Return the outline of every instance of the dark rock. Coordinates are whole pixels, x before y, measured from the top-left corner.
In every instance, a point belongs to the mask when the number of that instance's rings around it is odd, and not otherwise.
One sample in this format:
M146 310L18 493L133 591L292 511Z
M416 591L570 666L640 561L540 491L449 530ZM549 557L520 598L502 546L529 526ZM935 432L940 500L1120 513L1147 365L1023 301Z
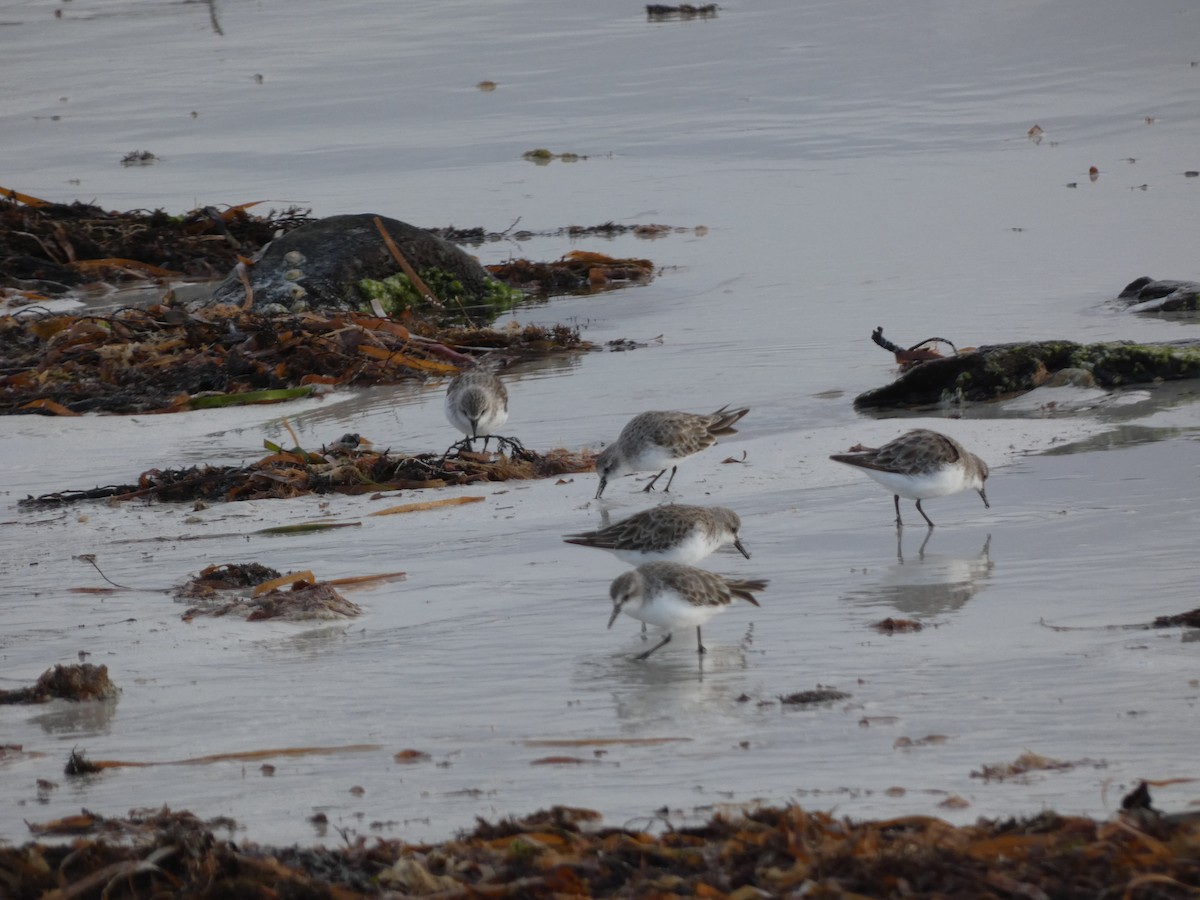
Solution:
M1130 312L1159 312L1192 311L1200 309L1200 282L1173 280L1157 280L1147 276L1143 276L1128 284L1118 295L1117 300L1123 303Z
M365 279L382 280L402 272L375 225L372 213L327 217L296 228L266 246L247 273L254 293L254 308L278 306L288 311L336 308L362 309L367 302L358 285ZM493 291L494 282L478 262L459 247L423 229L391 218L380 217L382 223L409 263L423 279L432 283L438 280L429 273L443 273L462 288L461 302L479 302ZM246 291L235 269L219 285L209 303L243 304Z

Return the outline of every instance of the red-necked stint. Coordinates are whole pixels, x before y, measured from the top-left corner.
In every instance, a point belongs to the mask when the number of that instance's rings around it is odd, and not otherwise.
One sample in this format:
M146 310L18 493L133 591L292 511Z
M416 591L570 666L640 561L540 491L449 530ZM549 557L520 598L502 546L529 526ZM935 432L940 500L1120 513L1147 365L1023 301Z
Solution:
M489 439L495 435L495 431L508 420L508 393L502 381L492 373L475 370L461 373L453 379L448 387L445 398L445 415L453 426L464 433L466 443L470 445L475 439L483 438L485 451Z
M731 579L698 568L670 562L655 562L644 564L619 576L611 584L610 593L614 606L608 625L610 629L621 612L664 631L665 635L661 642L635 658L642 660L671 641L674 628L695 626L697 631L698 653L706 652L701 636L701 626L737 598L759 606L753 594L766 588L768 581L763 579Z
M749 560L750 554L740 539L741 519L729 508L669 504L647 509L598 530L565 536L564 542L609 551L622 560L634 566L649 562L672 562L690 565L708 556L726 544L731 544Z
M649 491L669 466L672 473L664 490L669 491L678 463L715 443L717 437L737 433L732 426L749 412L749 408L729 409L728 405L709 415L674 411L652 411L641 413L628 422L615 442L606 448L597 456L595 465L600 481L595 498L601 498L609 479L635 472L660 470L642 490Z
M990 508L984 485L989 473L987 464L952 438L929 429L914 429L879 448L856 448L847 453L831 455L830 459L859 468L893 493L896 511L896 526L902 527L899 503L901 497L915 500L917 509L931 528L935 525L925 513L921 504L922 500L956 493L969 488L977 491L986 507Z

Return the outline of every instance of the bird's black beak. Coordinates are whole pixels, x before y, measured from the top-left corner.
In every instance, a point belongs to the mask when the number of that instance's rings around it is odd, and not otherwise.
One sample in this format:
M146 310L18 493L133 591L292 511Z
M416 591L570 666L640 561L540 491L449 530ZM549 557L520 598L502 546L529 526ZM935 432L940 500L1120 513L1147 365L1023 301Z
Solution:
M981 487L978 490L978 492L981 497L986 508L990 509L990 504L986 495L985 489Z
M610 630L621 612L621 604L614 604L614 608L607 626Z
M742 543L739 537L733 541L735 547L745 558L750 559L751 555Z
M607 483L607 479L601 476L599 484L598 489L595 495L595 499L600 499L605 489Z

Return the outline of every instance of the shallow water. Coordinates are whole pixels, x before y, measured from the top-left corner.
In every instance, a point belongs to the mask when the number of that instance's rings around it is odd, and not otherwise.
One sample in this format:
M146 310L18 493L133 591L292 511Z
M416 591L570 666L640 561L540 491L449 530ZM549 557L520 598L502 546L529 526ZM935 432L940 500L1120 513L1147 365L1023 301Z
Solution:
M672 492L680 502L721 503L739 511L752 560L722 552L710 569L772 579L760 608L736 606L706 626L703 662L683 635L643 664L630 658L645 647L632 619L606 630L608 585L623 564L558 539L653 503L625 478L594 502L595 477L438 491L485 496L483 503L404 516L368 517L372 510L424 496L333 498L191 507L87 504L64 510L18 510L22 495L130 481L148 467L250 461L290 426L312 448L352 430L399 450L439 450L451 441L439 386L381 388L277 407L158 416L0 419L5 474L0 599L0 688L27 685L53 663L104 662L123 693L114 704L0 708L0 737L43 756L0 763L0 840L26 840L25 821L159 804L236 818L254 840L342 840L307 823L316 810L344 829L423 839L556 802L598 808L609 823L702 817L727 803L795 801L857 815L938 814L957 821L1053 809L1104 816L1139 779L1194 775L1195 650L1178 632L1113 629L1192 608L1200 419L1192 386L1148 386L1118 394L1046 388L996 407L949 410L900 422L855 415L852 397L893 377L892 359L868 341L874 325L903 345L936 334L963 346L1029 338L1161 340L1192 336L1196 320L1124 316L1104 303L1135 276L1196 278L1193 221L1200 126L1191 4L1011 3L968 11L929 0L887 10L864 2L729 6L713 21L647 23L639 10L541 3L488 7L456 1L405 4L215 3L219 35L204 4L71 3L59 19L28 3L0 2L3 186L57 200L90 199L107 208L300 203L320 215L372 211L428 226L553 229L572 224L659 222L686 229L656 241L537 239L478 247L483 262L584 249L653 259L663 270L649 286L530 307L510 319L581 324L590 341L649 340L647 348L523 364L509 374L513 431L534 448L599 446L641 409L751 405L737 436L681 467ZM350 624L313 626L179 618L184 609L163 592L209 563L238 560L338 577L405 569L408 580L350 594L368 613ZM878 443L917 423L949 431L991 463L990 512L970 493L926 504L938 527L893 529L891 498L870 480L825 458L858 442ZM121 769L70 781L60 771L72 746L99 760L167 761L275 747L379 746L373 750L256 762ZM1030 750L1080 765L1020 782L985 782L970 773ZM322 517L363 522L360 528L282 538L244 535L258 528ZM785 710L776 698L822 684L848 692L851 699L815 709ZM923 632L883 637L869 626L888 616L920 619ZM590 157L536 167L519 154L540 146ZM129 591L98 597L68 590L103 585L84 552ZM1196 793L1183 784L1155 791L1161 806L1184 807ZM122 168L119 158L137 148L162 157L154 166ZM612 738L681 738L668 744L579 745ZM392 754L411 747L433 760L400 766ZM533 765L550 756L579 757L575 765Z

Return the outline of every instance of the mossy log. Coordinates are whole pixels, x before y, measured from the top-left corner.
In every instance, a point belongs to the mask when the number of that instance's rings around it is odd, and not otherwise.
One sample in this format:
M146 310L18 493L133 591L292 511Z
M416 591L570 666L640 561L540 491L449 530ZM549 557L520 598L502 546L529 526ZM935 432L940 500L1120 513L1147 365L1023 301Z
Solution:
M1067 341L1037 341L984 346L970 353L924 362L903 373L891 384L862 393L853 401L856 409L913 408L948 402L983 402L1009 398L1060 378L1077 384L1082 379L1106 388L1200 376L1200 341L1180 341L1157 344L1122 342L1083 344Z

